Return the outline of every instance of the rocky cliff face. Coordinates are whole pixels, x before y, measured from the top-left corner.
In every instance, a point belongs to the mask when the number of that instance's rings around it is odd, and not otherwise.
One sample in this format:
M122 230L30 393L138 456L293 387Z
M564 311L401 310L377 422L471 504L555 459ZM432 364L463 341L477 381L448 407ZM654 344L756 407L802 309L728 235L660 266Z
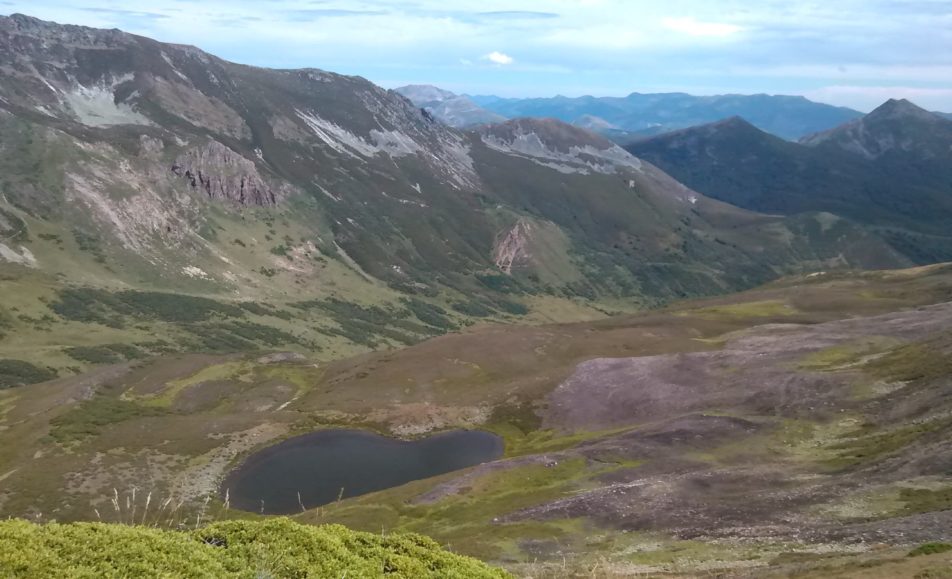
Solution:
M177 158L171 167L172 173L182 178L194 189L201 191L210 199L228 201L243 206L273 207L284 197L264 182L254 163L215 140L203 146L191 149Z

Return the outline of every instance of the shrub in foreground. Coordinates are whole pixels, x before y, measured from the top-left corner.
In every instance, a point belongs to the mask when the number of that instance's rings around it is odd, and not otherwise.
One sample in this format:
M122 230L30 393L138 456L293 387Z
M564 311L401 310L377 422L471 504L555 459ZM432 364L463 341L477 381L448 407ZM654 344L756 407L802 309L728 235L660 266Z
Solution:
M429 538L412 534L381 535L352 531L340 525L306 526L280 517L259 522L235 521L216 523L195 531L173 531L102 523L36 524L21 520L0 521L0 577L195 577L251 578L262 577L287 578L321 577L456 578L506 578L508 574L474 559L449 553Z

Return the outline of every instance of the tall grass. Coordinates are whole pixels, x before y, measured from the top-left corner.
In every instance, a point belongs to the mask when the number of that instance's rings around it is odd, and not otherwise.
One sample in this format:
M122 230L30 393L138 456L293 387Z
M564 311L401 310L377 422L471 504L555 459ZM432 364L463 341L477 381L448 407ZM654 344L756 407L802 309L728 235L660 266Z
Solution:
M123 494L115 487L107 503L110 508L104 512L97 508L93 509L96 519L101 522L124 524L131 526L142 526L156 528L170 528L185 529L189 527L198 528L206 517L211 497L206 495L193 521L183 508L186 502L184 498L177 498L171 494L163 499L157 498L152 490L144 494L135 486ZM224 506L225 510L230 509L230 499L226 491Z

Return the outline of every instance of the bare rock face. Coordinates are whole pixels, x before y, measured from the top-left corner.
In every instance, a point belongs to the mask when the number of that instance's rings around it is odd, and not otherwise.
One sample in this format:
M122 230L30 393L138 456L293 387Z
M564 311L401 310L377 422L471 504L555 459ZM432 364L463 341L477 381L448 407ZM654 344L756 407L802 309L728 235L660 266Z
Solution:
M641 161L617 145L596 134L554 119L516 119L501 123L481 127L477 130L484 144L492 149L512 155L520 156L563 173L577 173L588 174L594 172L609 174L625 170L642 171Z
M508 274L511 274L514 264L529 257L528 244L531 234L532 227L530 223L524 219L519 219L512 229L499 241L494 251L494 262L499 269Z
M229 201L242 206L274 207L285 195L269 186L262 178L256 167L255 163L216 141L211 141L204 146L191 149L176 159L171 168L172 173L185 179L192 188L203 191L210 199Z

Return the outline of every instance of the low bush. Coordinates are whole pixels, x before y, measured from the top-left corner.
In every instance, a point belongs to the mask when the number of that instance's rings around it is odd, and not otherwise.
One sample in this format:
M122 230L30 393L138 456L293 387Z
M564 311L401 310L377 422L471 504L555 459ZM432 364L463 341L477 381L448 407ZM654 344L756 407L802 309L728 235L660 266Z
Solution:
M104 426L120 423L133 418L159 415L165 413L163 409L141 405L137 403L107 396L99 395L81 403L64 414L51 420L50 436L58 442L65 443L74 441L99 434Z
M31 363L22 360L8 359L0 359L0 389L4 389L43 382L57 378L57 373L51 369L39 367Z
M949 552L952 551L952 544L937 542L928 542L917 547L907 554L911 557Z
M352 531L340 525L305 526L280 517L259 522L235 521L216 523L194 531L174 531L138 526L97 523L48 524L40 525L21 520L0 521L0 577L162 577L205 578L309 577L482 579L507 578L509 574L477 560L447 552L431 539L415 534L376 534Z
M146 355L142 351L134 346L126 344L109 344L100 346L78 346L65 349L66 354L76 360L93 364L102 364L117 363L126 360L132 360L144 357Z

